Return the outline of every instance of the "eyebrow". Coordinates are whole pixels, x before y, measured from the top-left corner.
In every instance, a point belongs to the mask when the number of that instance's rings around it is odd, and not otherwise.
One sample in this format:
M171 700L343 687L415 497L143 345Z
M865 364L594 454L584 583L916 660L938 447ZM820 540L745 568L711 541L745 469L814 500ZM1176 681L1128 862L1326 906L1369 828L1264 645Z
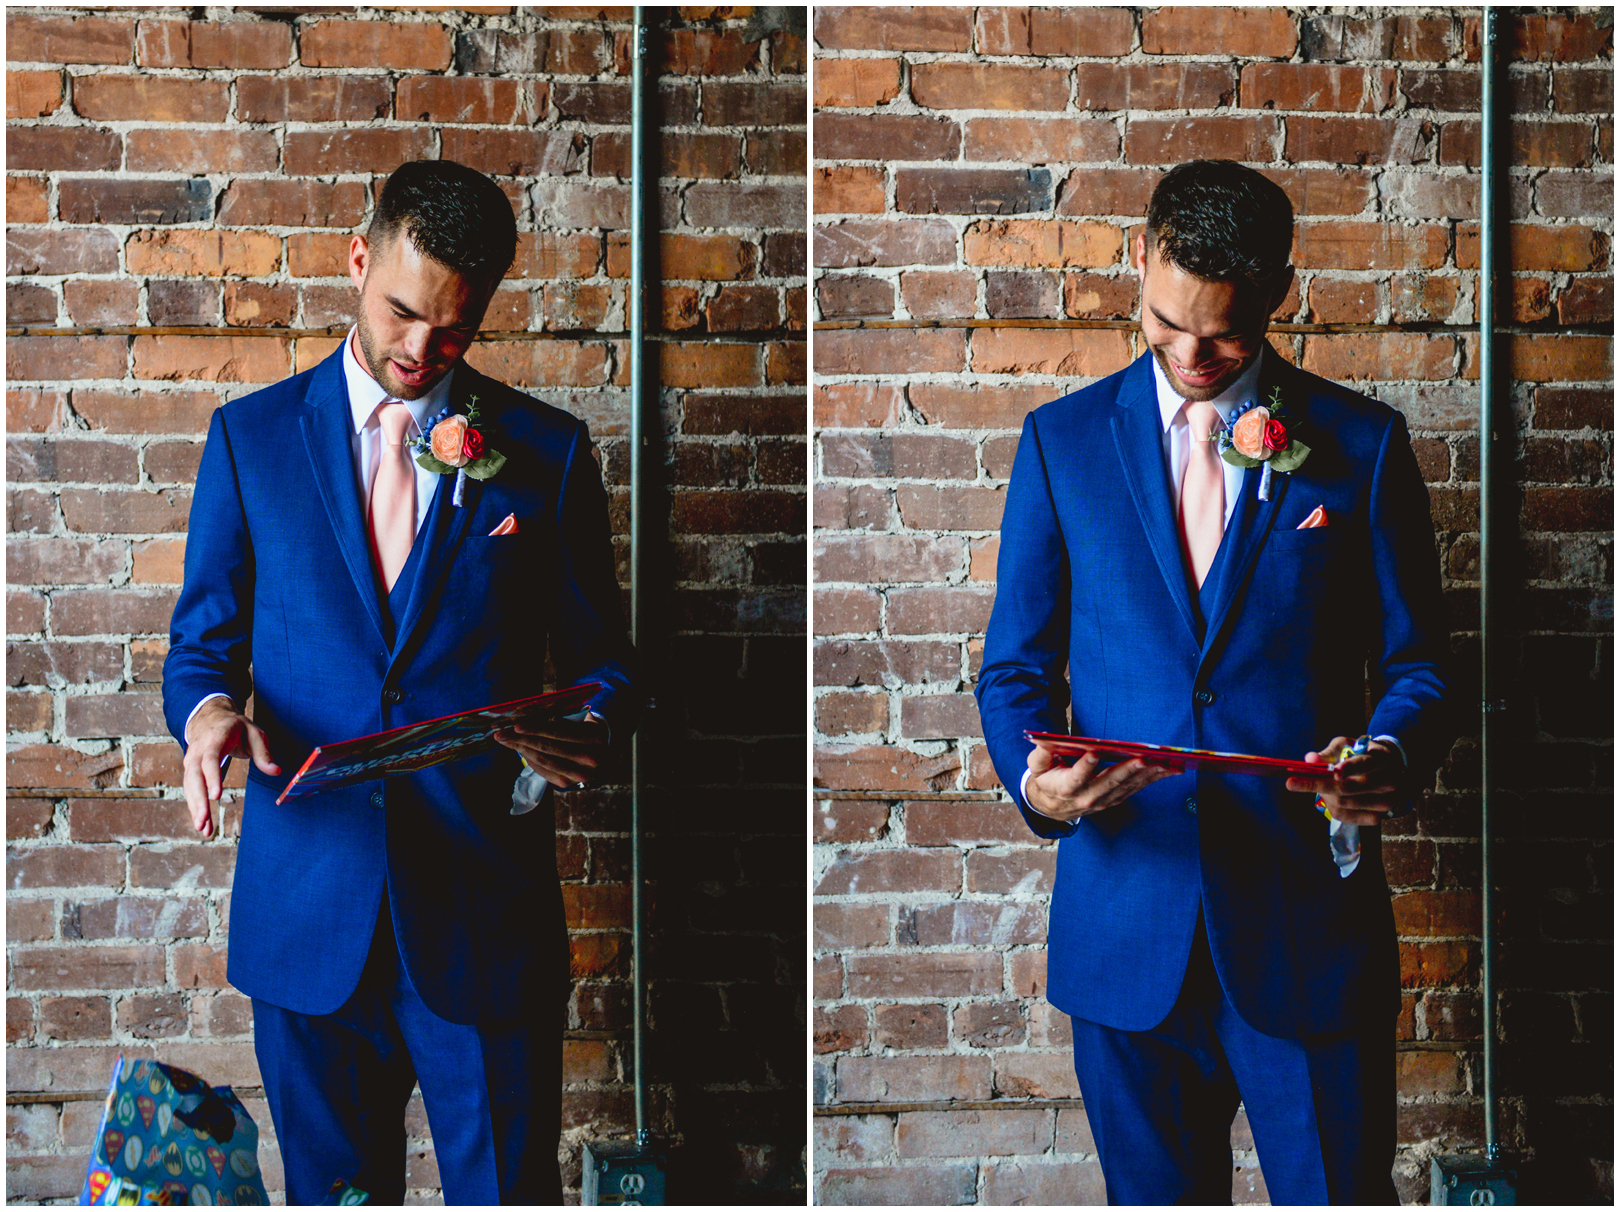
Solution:
M424 319L401 299L392 295L385 295L385 300L394 308L408 318L419 319ZM474 327L476 326L467 324L444 326L454 330Z
M1156 307L1149 305L1148 309L1160 323L1176 332L1182 332L1186 331L1163 315ZM1203 339L1214 340L1228 339L1241 335L1237 329L1230 329Z

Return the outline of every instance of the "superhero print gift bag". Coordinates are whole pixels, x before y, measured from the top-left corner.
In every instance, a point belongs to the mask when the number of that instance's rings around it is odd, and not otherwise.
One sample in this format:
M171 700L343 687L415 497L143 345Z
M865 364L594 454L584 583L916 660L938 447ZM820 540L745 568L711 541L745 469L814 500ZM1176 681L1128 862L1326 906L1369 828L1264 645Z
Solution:
M257 1160L258 1129L229 1086L213 1087L189 1072L154 1061L118 1057L79 1202L83 1205L224 1205L268 1205L268 1200Z

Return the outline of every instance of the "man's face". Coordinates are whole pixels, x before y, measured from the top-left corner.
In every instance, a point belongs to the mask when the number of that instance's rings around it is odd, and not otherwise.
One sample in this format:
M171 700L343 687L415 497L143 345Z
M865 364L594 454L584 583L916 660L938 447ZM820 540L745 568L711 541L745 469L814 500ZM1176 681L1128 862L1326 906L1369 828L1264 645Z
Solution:
M1241 375L1261 348L1272 312L1285 295L1292 278L1292 270L1270 298L1260 297L1243 283L1199 279L1147 250L1144 234L1137 235L1131 258L1141 284L1141 325L1144 337L1174 390L1186 400L1203 401L1214 399Z
M351 240L349 267L352 280L360 292L357 332L362 358L373 377L394 399L420 399L452 367L472 342L493 292L421 253L404 233L397 233L373 251L363 235Z

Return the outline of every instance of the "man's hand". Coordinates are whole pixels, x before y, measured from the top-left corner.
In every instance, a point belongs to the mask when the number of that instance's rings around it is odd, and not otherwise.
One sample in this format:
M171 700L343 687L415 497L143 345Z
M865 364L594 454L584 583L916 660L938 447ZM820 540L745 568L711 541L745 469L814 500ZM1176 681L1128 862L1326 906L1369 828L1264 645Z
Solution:
M1093 754L1082 755L1071 765L1059 764L1053 753L1037 743L1027 759L1031 774L1025 784L1025 794L1031 808L1042 815L1061 821L1071 821L1119 804L1160 779L1182 772L1178 769L1149 763L1135 757L1100 770L1100 760Z
M1286 783L1287 790L1318 795L1322 806L1333 819L1360 826L1379 824L1390 815L1405 810L1409 797L1405 765L1398 751L1383 742L1372 741L1366 754L1349 757L1336 771L1326 771L1320 776L1290 776ZM1307 763L1328 766L1352 742L1351 738L1337 736L1319 751L1303 755Z
M215 809L223 790L221 763L226 756L249 758L262 773L273 776L280 773L280 767L272 760L264 733L224 698L215 698L203 703L186 726L187 749L183 763L183 786L189 811L196 831L205 837L212 836L216 817Z
M560 788L582 788L606 762L609 750L609 735L606 723L599 718L590 717L582 721L561 719L498 730L493 736L497 742L518 752L529 766L554 786Z

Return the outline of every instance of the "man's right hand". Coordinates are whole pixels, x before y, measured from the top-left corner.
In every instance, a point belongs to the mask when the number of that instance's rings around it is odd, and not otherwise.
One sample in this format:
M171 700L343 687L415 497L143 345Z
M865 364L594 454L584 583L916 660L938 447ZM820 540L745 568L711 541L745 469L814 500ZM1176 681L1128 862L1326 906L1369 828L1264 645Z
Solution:
M1158 780L1180 773L1177 769L1148 763L1136 757L1104 768L1096 755L1086 753L1070 765L1060 763L1052 751L1037 743L1028 758L1029 777L1025 783L1025 795L1030 807L1043 816L1066 822L1118 805Z
M273 776L280 774L280 768L271 758L265 734L225 698L215 698L204 703L192 717L186 728L187 749L183 760L183 786L189 811L196 831L205 837L212 836L216 815L215 810L223 790L222 762L226 756L249 758L262 773Z

